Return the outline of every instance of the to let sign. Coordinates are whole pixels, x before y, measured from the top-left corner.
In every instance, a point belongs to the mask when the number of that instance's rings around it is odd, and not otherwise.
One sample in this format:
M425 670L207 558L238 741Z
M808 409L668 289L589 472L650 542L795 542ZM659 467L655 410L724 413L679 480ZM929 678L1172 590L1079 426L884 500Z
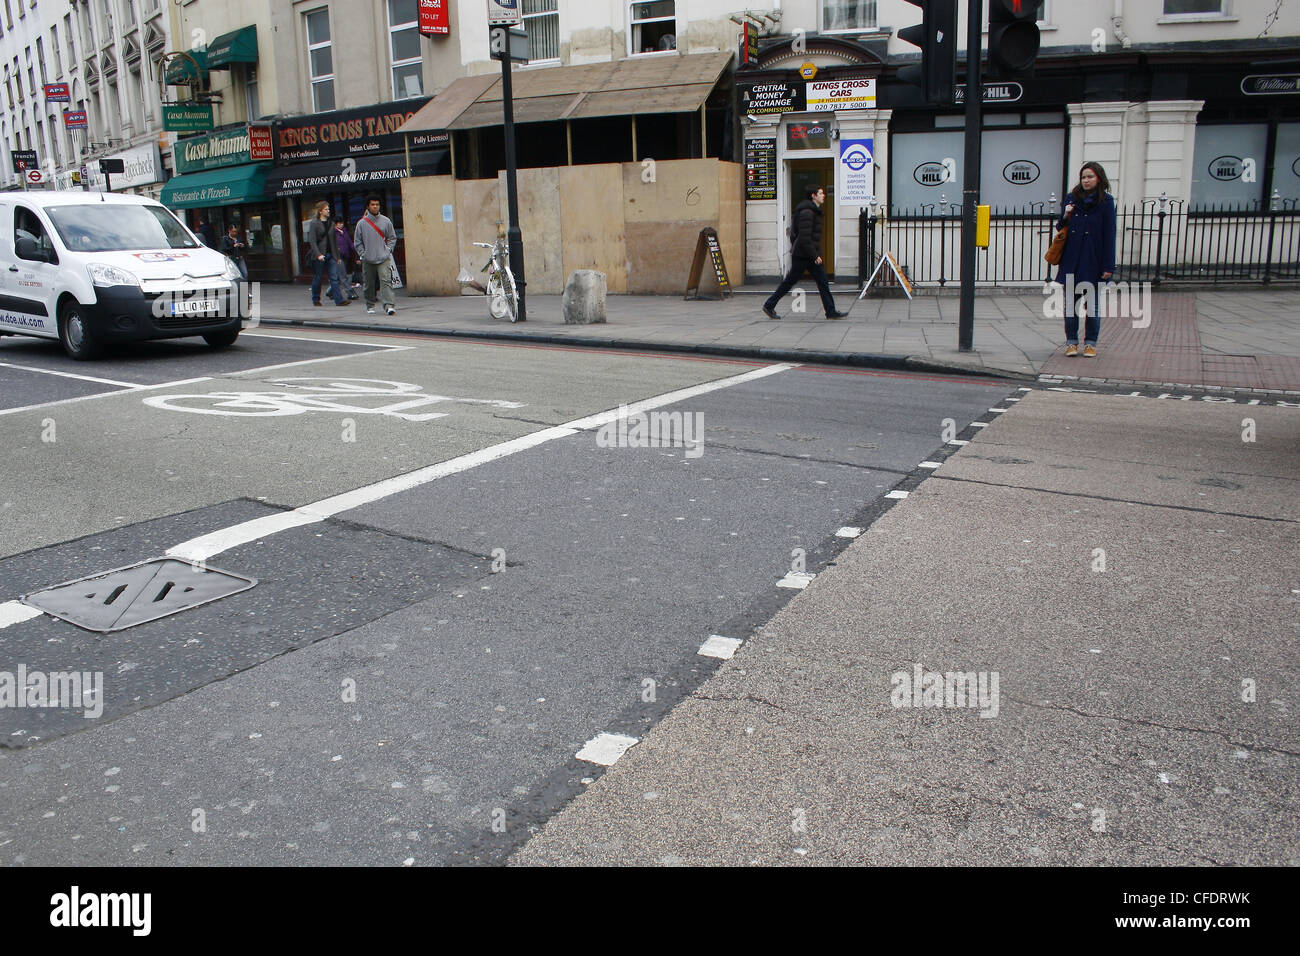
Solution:
M88 127L87 111L83 110L64 110L63 115L65 128L72 129L83 129Z
M445 35L449 34L449 21L448 0L419 0L418 7L418 32L426 36Z
M68 84L64 83L44 84L44 96L47 102L70 102L70 93Z

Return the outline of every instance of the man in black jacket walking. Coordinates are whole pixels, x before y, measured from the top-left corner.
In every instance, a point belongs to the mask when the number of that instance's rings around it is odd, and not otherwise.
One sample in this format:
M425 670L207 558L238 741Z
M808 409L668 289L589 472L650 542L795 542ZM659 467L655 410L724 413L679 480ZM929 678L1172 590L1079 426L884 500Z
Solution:
M842 319L846 314L837 311L829 286L827 275L823 262L821 245L823 224L823 215L821 207L825 200L825 190L816 184L807 186L805 200L799 203L795 210L791 269L774 292L763 305L763 312L771 319L780 319L774 307L806 271L811 273L817 284L827 319Z

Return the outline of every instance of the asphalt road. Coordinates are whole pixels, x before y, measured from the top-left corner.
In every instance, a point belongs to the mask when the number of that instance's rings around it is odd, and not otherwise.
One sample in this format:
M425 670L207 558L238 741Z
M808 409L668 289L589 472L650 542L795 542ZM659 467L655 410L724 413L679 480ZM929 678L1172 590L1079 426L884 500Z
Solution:
M696 652L711 633L746 635L770 619L793 594L791 572L826 568L846 545L837 528L868 525L890 488L917 480L918 464L1016 387L985 381L547 347L478 344L378 335L258 331L223 353L186 341L150 344L93 364L67 362L52 343L0 340L0 446L6 450L0 501L0 673L102 672L102 715L66 707L0 707L0 862L22 864L423 864L502 861L603 772L575 754L602 732L640 738L718 666ZM168 554L257 580L254 588L128 629L97 634L48 615L25 617L18 596ZM638 401L689 442L638 448L635 431L611 442L601 427ZM110 586L75 588L103 597Z

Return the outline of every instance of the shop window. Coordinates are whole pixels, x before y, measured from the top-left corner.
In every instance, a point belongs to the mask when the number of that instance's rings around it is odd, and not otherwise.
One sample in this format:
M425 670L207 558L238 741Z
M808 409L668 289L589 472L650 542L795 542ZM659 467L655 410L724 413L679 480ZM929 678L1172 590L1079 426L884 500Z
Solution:
M629 31L629 54L638 54L671 51L676 49L676 24L674 0L654 0L654 2L635 2L630 4Z
M855 32L874 31L877 27L877 0L821 0L820 6L821 16L821 28L822 32L851 31Z
M1197 126L1192 173L1190 200L1193 208L1256 208L1263 197L1263 183L1268 127L1266 123L1252 124L1205 124Z
M312 98L314 110L318 112L333 110L335 106L334 75L332 60L332 49L328 9L323 8L305 14Z
M523 24L529 38L530 48L530 62L534 63L550 60L558 60L560 56L558 0L523 0Z
M1065 182L1065 129L1039 128L1031 129L986 129L981 136L981 202L992 206L995 213L1019 213L1039 208L1045 209L1053 192L1060 203L1064 190L1074 184ZM890 206L893 215L958 215L962 199L964 148L964 131L895 133L891 139L892 167L890 185Z
M417 18L417 0L387 0L392 74L393 98L398 100L422 95L422 63Z
M1283 208L1295 209L1300 207L1300 123L1283 123L1278 125L1273 160L1273 188L1278 195Z

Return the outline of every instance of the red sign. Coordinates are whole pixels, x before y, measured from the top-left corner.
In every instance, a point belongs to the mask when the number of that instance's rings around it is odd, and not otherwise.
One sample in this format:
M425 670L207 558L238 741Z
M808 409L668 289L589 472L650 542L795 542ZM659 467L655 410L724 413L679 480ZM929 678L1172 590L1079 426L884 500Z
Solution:
M449 34L449 14L447 0L418 0L418 33L428 36Z
M47 102L70 102L70 93L68 84L64 83L44 84L44 96Z
M63 115L65 128L71 129L88 127L87 114L86 110L64 110Z
M26 170L26 179L32 183L41 183L43 179L43 173L38 169Z
M250 156L252 161L269 161L273 159L273 137L270 125L251 125L248 127Z

